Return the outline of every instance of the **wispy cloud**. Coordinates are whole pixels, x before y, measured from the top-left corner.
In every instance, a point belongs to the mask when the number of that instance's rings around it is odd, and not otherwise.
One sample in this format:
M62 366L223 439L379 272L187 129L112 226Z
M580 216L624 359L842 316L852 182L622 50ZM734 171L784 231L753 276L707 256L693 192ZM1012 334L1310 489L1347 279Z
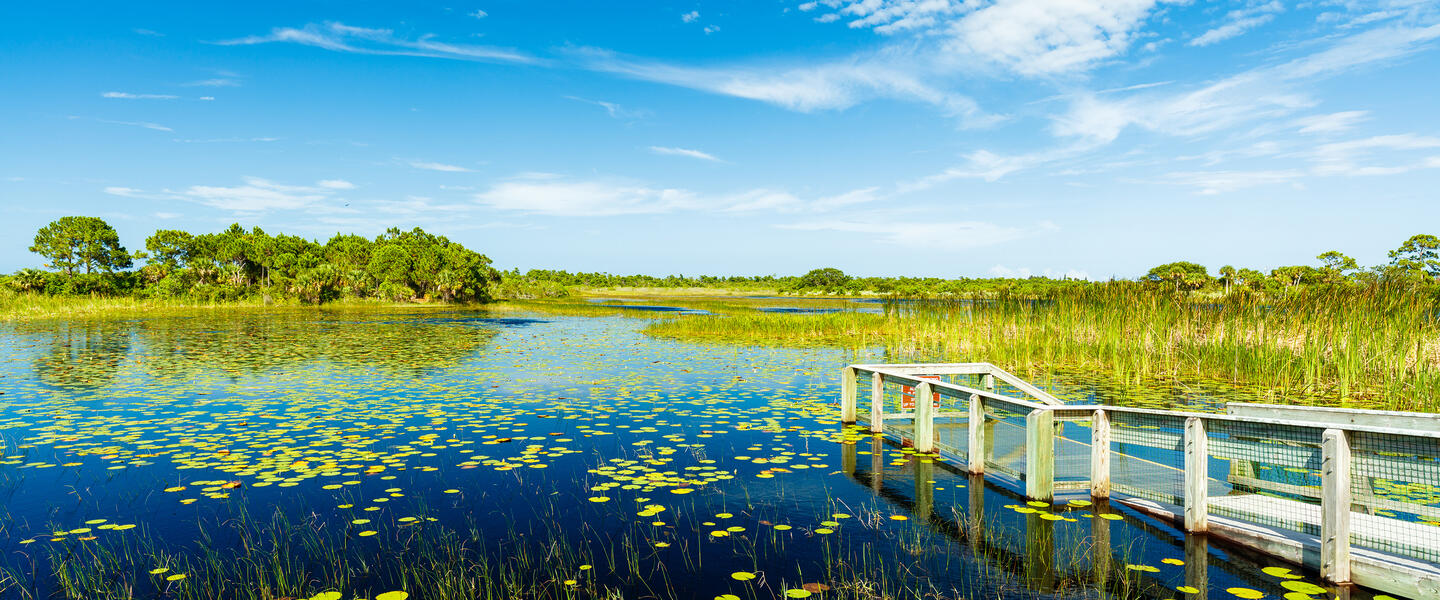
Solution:
M410 166L417 169L446 172L472 172L472 169L456 165L427 161L414 160L405 162Z
M338 52L378 55L410 56L465 60L523 63L540 63L540 59L514 49L499 47L439 42L433 34L425 34L412 38L398 36L390 29L356 27L337 22L327 22L323 24L308 24L300 28L277 27L268 34L214 42L220 45L250 45L272 43L292 43L316 47Z
M602 107L610 117L618 119L639 119L648 116L648 111L628 109L617 103L574 96L563 96L567 99L594 105Z
M655 154L671 156L681 156L716 162L725 162L720 159L708 153L698 150L673 147L650 146L649 149Z
M1274 0L1258 5L1230 11L1225 15L1226 22L1190 40L1187 45L1199 47L1207 46L1236 37L1250 30L1265 24L1274 19L1276 14L1284 11L1284 6L1277 0Z
M188 82L181 85L192 87L238 87L242 85L239 79L224 77L218 77Z
M1397 174L1421 168L1433 168L1429 158L1415 159L1406 156L1406 152L1429 151L1440 148L1440 138L1407 134L1385 135L1319 145L1310 154L1315 163L1313 171L1318 175L1368 176ZM1360 164L1377 155L1390 158L1385 164Z
M1315 134L1324 134L1341 132L1351 129L1357 123L1364 120L1368 117L1369 111L1344 111L1334 113L1298 118L1293 123L1297 126L1300 133Z
M132 30L133 32L140 35L156 37L163 37L165 34L149 29L137 28Z
M485 10L477 9L467 14L467 15L476 19L482 19L487 17L489 15Z
M665 213L695 206L697 199L695 194L686 190L667 188L657 188L631 182L617 181L563 181L550 178L521 177L493 185L490 189L474 196L481 203L495 209L564 217L590 217Z
M1223 170L1217 171L1201 171L1173 172L1164 176L1160 182L1196 188L1197 193L1204 195L1215 195L1252 187L1293 183L1305 176L1305 170L1282 170L1234 171Z
M112 99L159 99L164 100L177 99L179 96L167 94L138 94L125 92L111 91L101 93L101 97Z
M108 194L128 198L193 202L210 207L231 212L248 214L308 209L328 200L334 200L336 193L353 187L342 187L350 184L342 180L322 180L313 185L288 185L257 177L244 177L240 186L193 185L178 191L166 189L159 192L150 192L140 189L118 186L105 187L103 191Z
M682 14L681 17L682 22L687 23L692 23L696 21L700 18L700 12L691 10L690 12Z
M983 125L995 122L993 116L984 114L970 97L936 88L929 83L930 75L916 70L914 58L907 53L889 50L819 64L807 63L793 66L745 65L706 67L686 66L626 57L605 50L586 48L571 51L584 68L628 77L765 102L800 112L843 109L869 99L888 98L917 101L933 105L971 125Z
M137 127L166 132L173 132L173 129L153 122L131 121L124 121L101 119L94 119L94 121L101 123ZM71 116L70 119L80 119L83 117Z

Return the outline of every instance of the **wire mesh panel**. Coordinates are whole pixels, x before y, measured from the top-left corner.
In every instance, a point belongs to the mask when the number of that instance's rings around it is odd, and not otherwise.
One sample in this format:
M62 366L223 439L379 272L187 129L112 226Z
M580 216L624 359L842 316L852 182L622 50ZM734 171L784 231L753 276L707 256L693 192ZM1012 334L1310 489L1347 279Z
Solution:
M968 426L969 395L945 389L939 392L940 401L936 407L934 422L936 449L942 452L956 456L968 462L969 458L968 439L969 435Z
M1184 460L1183 441L1185 416L1113 411L1110 416L1111 426L1111 486L1117 492L1177 505L1183 505L1184 483Z
M914 432L914 412L913 391L909 394L910 402L906 400L905 388L908 388L908 380L904 381L886 375L882 377L881 412L883 416L883 432L897 437L903 440L913 440ZM867 384L866 389L872 389Z
M1057 414L1054 450L1055 456L1054 480L1056 489L1088 489L1091 476L1091 433L1092 423L1089 417L1075 417L1061 416Z
M1364 432L1350 432L1352 501L1351 544L1440 564L1440 439L1414 436Z
M1321 444L1322 428L1226 420L1209 420L1206 424L1209 451L1208 468L1208 509L1211 514L1319 536L1321 524Z
M1026 416L1030 411L1025 407L987 398L983 400L984 414L985 465L987 471L1000 472L1018 479L1022 478L1025 471Z

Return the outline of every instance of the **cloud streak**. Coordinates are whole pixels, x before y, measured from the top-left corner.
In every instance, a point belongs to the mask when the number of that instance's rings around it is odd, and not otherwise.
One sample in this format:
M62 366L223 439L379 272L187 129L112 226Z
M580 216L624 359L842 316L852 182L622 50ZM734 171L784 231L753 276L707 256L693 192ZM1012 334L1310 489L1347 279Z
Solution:
M649 148L654 154L669 156L679 156L692 158L714 162L725 162L720 159L708 153L698 150L673 147L650 146Z
M433 34L426 34L413 38L399 37L390 29L356 27L337 22L327 22L322 24L309 24L299 28L279 27L267 34L213 42L219 45L231 46L276 43L295 43L340 52L376 55L425 57L457 60L537 64L545 61L514 49L500 47L439 42Z

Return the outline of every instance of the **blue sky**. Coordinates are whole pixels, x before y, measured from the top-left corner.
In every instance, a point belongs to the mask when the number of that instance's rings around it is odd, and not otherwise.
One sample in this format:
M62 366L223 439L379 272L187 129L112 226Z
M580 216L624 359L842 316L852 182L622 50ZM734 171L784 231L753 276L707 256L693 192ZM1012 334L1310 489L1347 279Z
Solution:
M1440 54L1440 3L1419 1L1197 2L1050 0L923 0L550 3L505 0L405 6L374 3L248 3L231 7L186 3L8 3L0 12L0 237L0 271L40 264L26 249L35 230L59 216L82 214L106 218L133 250L157 227L213 232L234 223L321 239L340 232L376 235L389 226L422 227L490 255L497 266L660 274L791 274L826 265L865 275L979 276L1029 274L1135 277L1157 263L1180 260L1261 268L1312 263L1318 253L1336 248L1372 266L1412 233L1440 233Z

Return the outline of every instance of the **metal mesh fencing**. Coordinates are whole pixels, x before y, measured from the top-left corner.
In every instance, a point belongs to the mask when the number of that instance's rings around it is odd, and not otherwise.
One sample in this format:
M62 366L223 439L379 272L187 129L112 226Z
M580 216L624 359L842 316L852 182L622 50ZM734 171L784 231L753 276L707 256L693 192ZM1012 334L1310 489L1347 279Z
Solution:
M1111 412L1111 480L1113 490L1122 493L1176 505L1182 505L1184 494L1184 456L1183 441L1185 416L1124 412Z
M1208 513L1215 515L1318 536L1321 523L1321 436L1324 430L1319 428L1226 420L1207 420L1205 424L1209 457L1207 463Z
M1091 476L1091 429L1093 425L1089 417L1075 417L1056 415L1056 438L1054 446L1054 482L1056 490L1089 489Z
M1028 408L987 398L983 400L984 416L985 467L987 472L992 471L1005 474L1018 480L1023 478L1025 470L1026 416L1029 412Z
M1350 432L1352 501L1351 540L1354 545L1440 564L1440 439L1414 436L1366 432Z
M967 462L969 461L969 429L969 395L949 390L941 390L940 401L935 413L934 426L936 449L944 453L958 457Z

